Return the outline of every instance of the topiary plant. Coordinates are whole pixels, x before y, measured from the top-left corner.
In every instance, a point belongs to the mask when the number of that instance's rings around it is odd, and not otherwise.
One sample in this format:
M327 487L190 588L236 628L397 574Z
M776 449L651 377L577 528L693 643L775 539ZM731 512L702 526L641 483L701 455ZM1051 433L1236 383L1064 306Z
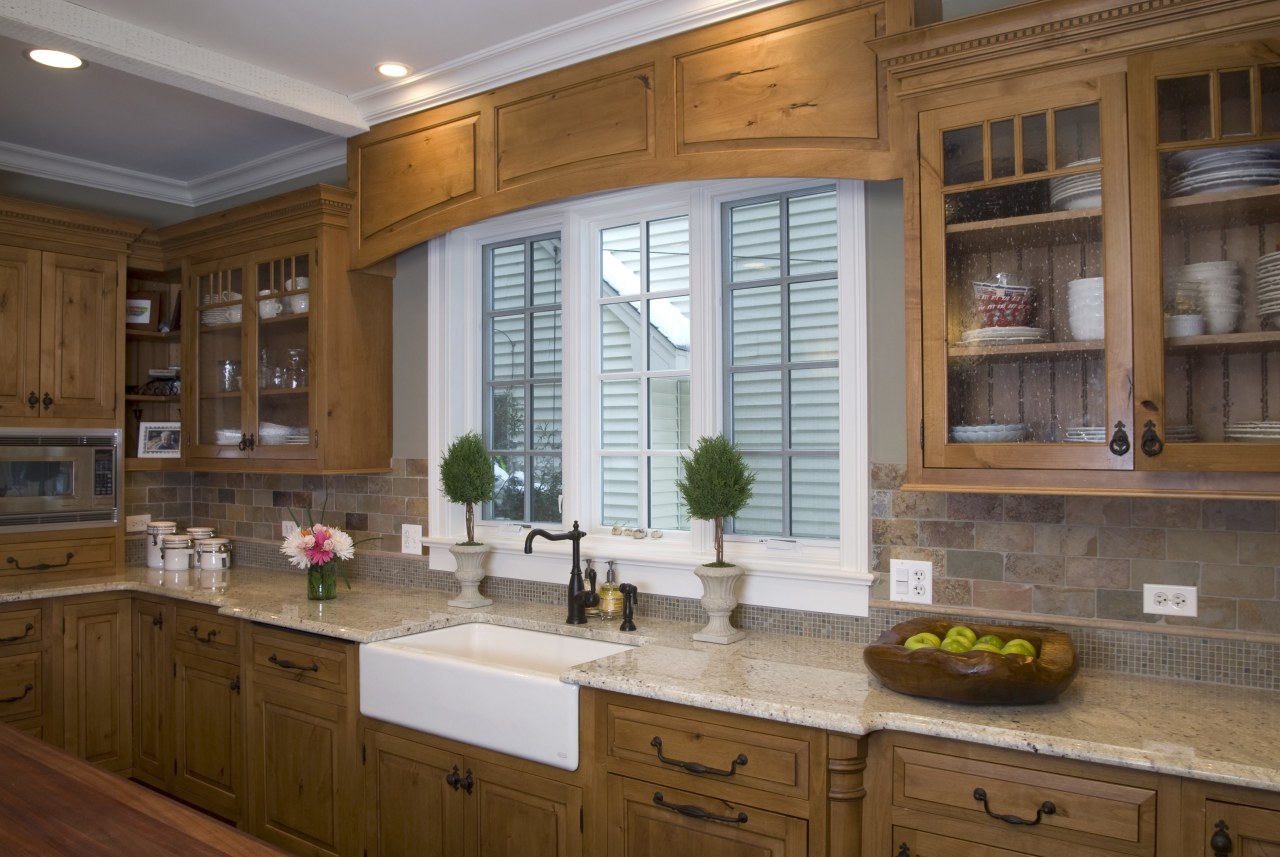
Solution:
M684 475L676 483L691 517L714 522L715 562L707 564L716 567L727 567L734 564L723 561L723 519L737 515L751 498L755 474L748 468L737 447L721 434L713 437L700 437L690 458L680 457Z
M477 432L469 432L458 437L450 444L440 463L440 476L442 489L450 501L464 505L466 513L466 541L460 544L469 545L479 544L474 537L474 504L490 501L494 498L493 464L482 437Z

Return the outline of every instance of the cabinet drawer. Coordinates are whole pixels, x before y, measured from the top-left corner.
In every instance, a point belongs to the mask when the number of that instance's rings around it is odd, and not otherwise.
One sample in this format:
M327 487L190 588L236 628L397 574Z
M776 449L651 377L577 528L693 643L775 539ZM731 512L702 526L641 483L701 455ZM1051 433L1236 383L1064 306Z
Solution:
M966 746L966 752L953 755L898 746L894 749L894 805L961 820L993 829L992 841L1006 842L1013 836L1042 836L1063 839L1089 847L1139 851L1154 847L1157 790L1108 780L1109 769L1099 766L1088 775L1055 771L1054 759L1030 755L1027 767L990 756L984 749Z
M3 545L0 549L0 556L5 557L0 569L2 575L47 575L51 573L83 572L92 570L113 568L116 562L115 542L114 538L92 538L37 542L26 542Z
M30 652L0 656L0 720L10 721L39 716L42 711L41 652Z
M230 617L221 616L212 610L188 606L178 606L175 646L183 650L206 654L222 654L233 656L238 653L240 621Z
M259 678L288 681L295 686L299 684L344 694L349 691L349 676L352 644L322 639L299 633L255 627L252 633L252 661L255 676Z
M810 743L800 738L770 732L768 723L729 715L697 720L662 711L611 703L607 707L607 750L609 757L684 776L688 781L683 787L701 788L696 783L723 783L801 799L808 798L810 774Z
M0 647L13 646L30 643L38 643L42 638L42 611L40 607L28 607L0 613Z

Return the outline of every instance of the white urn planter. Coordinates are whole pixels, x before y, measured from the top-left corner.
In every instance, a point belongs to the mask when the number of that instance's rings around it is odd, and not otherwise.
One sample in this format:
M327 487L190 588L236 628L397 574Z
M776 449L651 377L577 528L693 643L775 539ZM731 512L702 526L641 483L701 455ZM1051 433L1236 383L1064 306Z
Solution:
M738 582L742 575L742 569L733 565L722 567L702 565L694 569L695 574L702 580L704 591L701 602L709 617L709 622L702 630L693 634L692 638L697 641L725 644L737 642L746 636L746 632L731 626L730 615L738 603L736 592Z
M456 563L455 577L461 585L461 592L457 597L447 602L450 606L464 608L476 608L491 605L493 600L483 596L479 591L479 585L486 575L484 562L490 546L484 544L468 545L456 544L448 548Z

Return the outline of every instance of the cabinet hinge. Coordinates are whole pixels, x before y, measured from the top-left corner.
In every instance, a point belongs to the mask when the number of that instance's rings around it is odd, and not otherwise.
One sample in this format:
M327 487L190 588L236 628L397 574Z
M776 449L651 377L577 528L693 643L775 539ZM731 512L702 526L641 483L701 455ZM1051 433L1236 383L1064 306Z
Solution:
M172 674L175 679L177 676L177 669L176 662L175 660L172 664Z
M363 765L367 764L367 746L364 744L362 744L361 749L361 764Z
M919 445L922 450L925 448L925 433L924 422L923 417L920 422L919 439Z
M580 807L579 816L579 821L580 833L584 832L584 811L583 807Z
M176 775L178 772L178 768L177 763L175 758L172 763L173 767L173 773Z

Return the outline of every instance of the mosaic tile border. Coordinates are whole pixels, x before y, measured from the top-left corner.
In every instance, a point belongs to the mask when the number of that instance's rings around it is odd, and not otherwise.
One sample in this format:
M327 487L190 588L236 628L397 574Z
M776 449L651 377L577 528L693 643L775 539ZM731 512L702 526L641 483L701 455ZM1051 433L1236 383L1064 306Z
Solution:
M1280 643L1208 638L1163 633L1073 626L1068 628L1083 667L1121 674L1175 679L1257 689L1280 690ZM866 645L897 623L928 614L873 606L867 618L741 604L733 613L734 626L748 630ZM407 587L449 592L458 587L451 574L429 570L424 559L365 551L352 560L352 577ZM564 603L564 586L498 577L486 577L480 588L487 596L497 599L555 605ZM636 612L639 617L651 617L700 625L708 619L697 599L641 593ZM235 562L260 567L286 569L290 567L274 543L240 540L234 542ZM131 539L126 542L126 560L131 563L145 562L145 540ZM959 623L965 618L951 615Z

